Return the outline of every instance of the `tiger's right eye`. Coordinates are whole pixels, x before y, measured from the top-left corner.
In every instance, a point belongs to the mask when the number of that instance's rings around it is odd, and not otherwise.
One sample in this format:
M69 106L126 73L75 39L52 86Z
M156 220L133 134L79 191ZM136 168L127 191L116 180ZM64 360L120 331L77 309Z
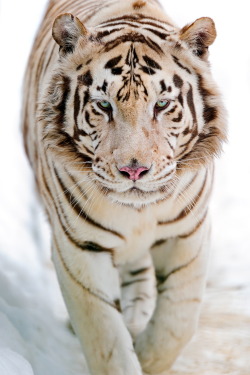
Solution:
M111 106L110 102L109 102L105 100L97 102L97 104L99 107L100 108L105 111L109 111L112 110L112 106Z
M158 100L155 105L155 109L158 110L162 110L168 107L170 103L170 101L168 100Z

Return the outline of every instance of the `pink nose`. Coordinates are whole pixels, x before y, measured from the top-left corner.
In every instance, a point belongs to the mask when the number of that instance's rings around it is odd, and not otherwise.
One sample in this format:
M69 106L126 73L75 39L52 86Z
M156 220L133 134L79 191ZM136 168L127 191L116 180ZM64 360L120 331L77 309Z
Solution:
M150 169L146 167L130 167L126 166L119 169L120 172L124 172L122 174L127 177L131 180L135 181L141 178L142 176L142 172L148 171Z

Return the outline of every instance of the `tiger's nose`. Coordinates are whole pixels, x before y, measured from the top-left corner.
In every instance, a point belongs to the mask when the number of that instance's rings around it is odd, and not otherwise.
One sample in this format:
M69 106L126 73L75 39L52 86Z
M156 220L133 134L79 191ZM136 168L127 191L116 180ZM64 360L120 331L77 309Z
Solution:
M135 181L139 179L148 172L149 168L142 166L134 167L124 166L126 167L119 168L119 170L123 175L123 176L128 178L131 180Z

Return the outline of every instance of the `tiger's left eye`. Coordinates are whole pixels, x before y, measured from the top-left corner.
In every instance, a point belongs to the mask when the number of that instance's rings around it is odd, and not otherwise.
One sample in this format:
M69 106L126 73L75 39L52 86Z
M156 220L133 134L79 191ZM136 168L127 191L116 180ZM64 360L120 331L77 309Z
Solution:
M158 100L155 105L155 109L158 110L162 110L168 107L170 103L170 101L166 100Z
M101 101L97 103L100 108L107 111L112 109L112 107L110 103L110 102L104 100L102 101Z

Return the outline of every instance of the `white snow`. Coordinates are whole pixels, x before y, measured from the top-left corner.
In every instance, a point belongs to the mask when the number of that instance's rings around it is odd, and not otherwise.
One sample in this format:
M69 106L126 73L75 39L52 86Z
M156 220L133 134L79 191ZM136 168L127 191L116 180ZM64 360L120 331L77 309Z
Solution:
M24 155L19 127L21 91L21 84L30 48L45 7L46 0L24 0L20 1L0 0L0 103L1 107L0 128L0 265L0 375L88 375L80 346L77 339L70 329L66 310L60 294L49 252L49 233L43 212L38 204L31 172ZM187 347L169 374L182 375L250 375L250 225L249 221L250 205L250 166L249 149L250 123L249 119L250 87L250 69L249 16L247 0L240 0L236 2L188 0L165 1L164 5L169 15L181 26L203 16L211 16L217 25L218 37L211 49L211 61L215 78L221 89L229 114L229 140L223 156L217 163L216 183L212 203L213 230L211 263L208 285L199 329L191 344Z
M7 348L4 348L0 350L0 372L1 374L12 375L32 375L34 374L32 370L31 365L19 354Z

